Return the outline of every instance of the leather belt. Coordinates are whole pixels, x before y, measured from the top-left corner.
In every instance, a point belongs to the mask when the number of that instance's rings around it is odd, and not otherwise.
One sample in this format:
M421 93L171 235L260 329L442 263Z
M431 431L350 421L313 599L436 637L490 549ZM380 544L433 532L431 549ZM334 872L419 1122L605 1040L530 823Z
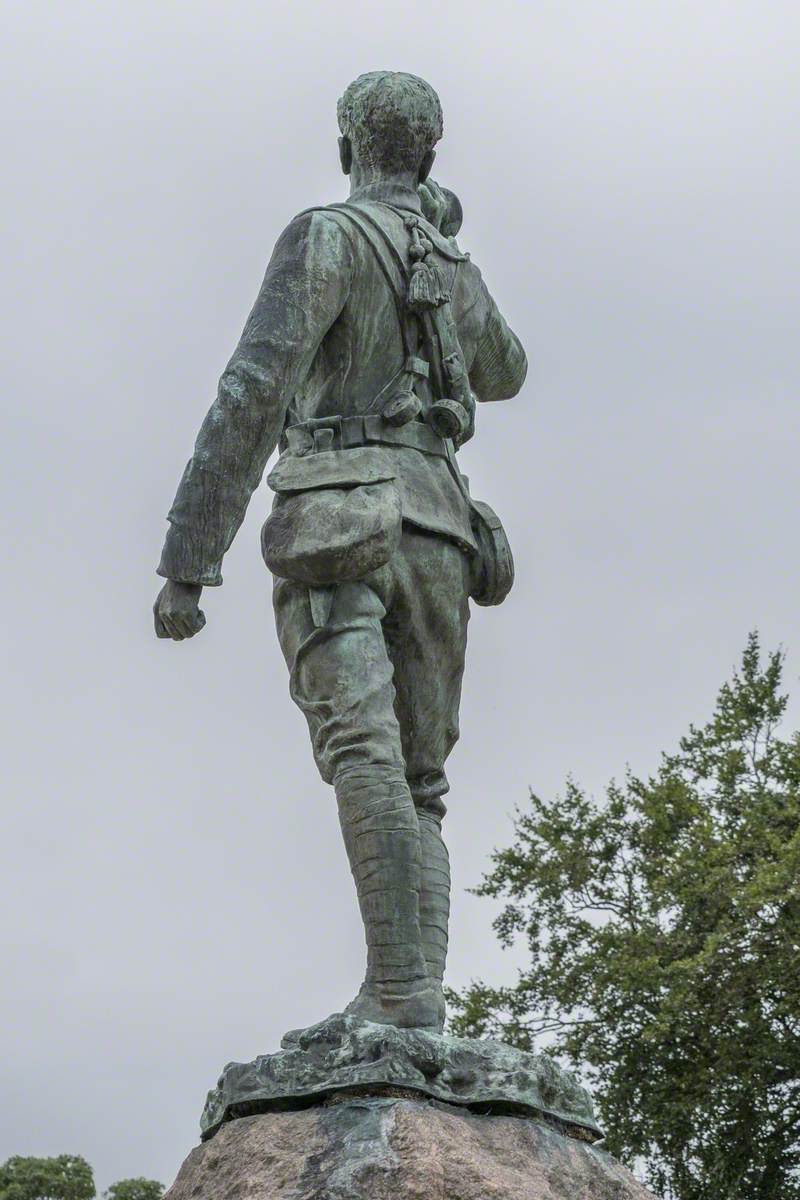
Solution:
M374 443L405 446L416 449L424 453L444 458L449 458L449 439L443 439L425 424L415 420L401 426L390 426L379 413L363 416L335 416L313 419L289 427L283 432L287 446L293 453L306 453L315 448L315 435L324 430L331 430L332 442L326 437L327 448L347 449Z

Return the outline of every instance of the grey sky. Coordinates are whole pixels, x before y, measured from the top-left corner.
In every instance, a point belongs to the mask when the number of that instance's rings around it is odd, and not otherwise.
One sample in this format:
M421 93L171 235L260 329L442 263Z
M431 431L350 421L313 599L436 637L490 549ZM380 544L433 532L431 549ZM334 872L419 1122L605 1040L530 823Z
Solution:
M192 644L157 643L150 620L164 517L195 434L254 297L275 237L297 210L345 195L336 157L335 101L353 76L382 66L415 71L438 87L446 131L433 175L464 200L463 247L471 251L532 360L522 396L481 411L479 435L464 454L473 489L505 517L518 561L518 584L504 608L474 613L459 746L450 760L449 834L456 887L450 981L512 976L514 959L495 947L487 903L467 896L530 784L551 794L569 771L595 791L628 763L646 773L692 719L702 720L752 627L789 648L788 681L800 692L798 509L800 12L794 3L676 0L404 3L4 2L2 43L4 341L2 466L4 687L0 1154L83 1152L103 1186L126 1174L171 1178L193 1142L205 1093L224 1062L275 1048L282 1032L341 1007L361 979L361 931L330 792L316 778L302 718L290 703L256 536L269 499L260 491L226 563L224 588L204 597L209 626Z

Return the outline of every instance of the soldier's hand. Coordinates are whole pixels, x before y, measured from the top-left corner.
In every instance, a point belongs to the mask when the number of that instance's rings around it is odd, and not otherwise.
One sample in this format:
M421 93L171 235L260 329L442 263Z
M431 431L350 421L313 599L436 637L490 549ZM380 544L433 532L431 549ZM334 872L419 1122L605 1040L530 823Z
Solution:
M463 217L462 206L457 196L450 190L439 185L429 177L425 182L419 185L418 190L424 218L447 238L454 238L460 230Z
M429 178L419 186L418 190L425 219L439 231L447 216L448 200L442 188L433 180Z
M202 629L206 622L204 614L199 608L199 602L202 591L202 585L184 583L168 579L159 593L154 605L154 619L156 635L160 638L170 638L177 641L192 637Z

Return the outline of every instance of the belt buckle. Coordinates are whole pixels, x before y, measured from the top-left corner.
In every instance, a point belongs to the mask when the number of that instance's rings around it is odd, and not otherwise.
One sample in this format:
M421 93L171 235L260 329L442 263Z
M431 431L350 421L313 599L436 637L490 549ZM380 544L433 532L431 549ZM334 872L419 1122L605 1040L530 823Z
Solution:
M287 427L283 432L290 453L301 456L311 453L333 449L337 440L339 445L343 445L342 426L342 417L336 414L329 417L315 418Z
M342 433L342 418L338 413L327 417L313 418L304 423L314 452L329 451L336 446L342 446L343 442Z

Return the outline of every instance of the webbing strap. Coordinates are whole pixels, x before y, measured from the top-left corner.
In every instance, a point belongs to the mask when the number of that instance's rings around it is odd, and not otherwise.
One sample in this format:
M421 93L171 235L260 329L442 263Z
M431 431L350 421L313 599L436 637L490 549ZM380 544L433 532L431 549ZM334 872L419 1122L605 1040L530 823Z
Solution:
M356 227L370 246L391 293L394 301L406 356L412 355L416 348L412 344L408 328L405 300L407 285L400 255L388 235L384 235L386 241L376 235L375 227L380 231L380 226L364 212L353 205L339 204L305 210L309 212L324 212L343 216L349 220L350 224ZM390 245L395 254L389 254L386 242Z
M356 212L365 221L378 237L379 243L387 249L395 265L396 285L398 277L400 282L398 293L405 304L408 281L408 273L404 262L392 238L380 223L369 212L366 208L353 202L342 206L344 210L351 213ZM377 245L373 238L368 233L367 235L372 245Z

